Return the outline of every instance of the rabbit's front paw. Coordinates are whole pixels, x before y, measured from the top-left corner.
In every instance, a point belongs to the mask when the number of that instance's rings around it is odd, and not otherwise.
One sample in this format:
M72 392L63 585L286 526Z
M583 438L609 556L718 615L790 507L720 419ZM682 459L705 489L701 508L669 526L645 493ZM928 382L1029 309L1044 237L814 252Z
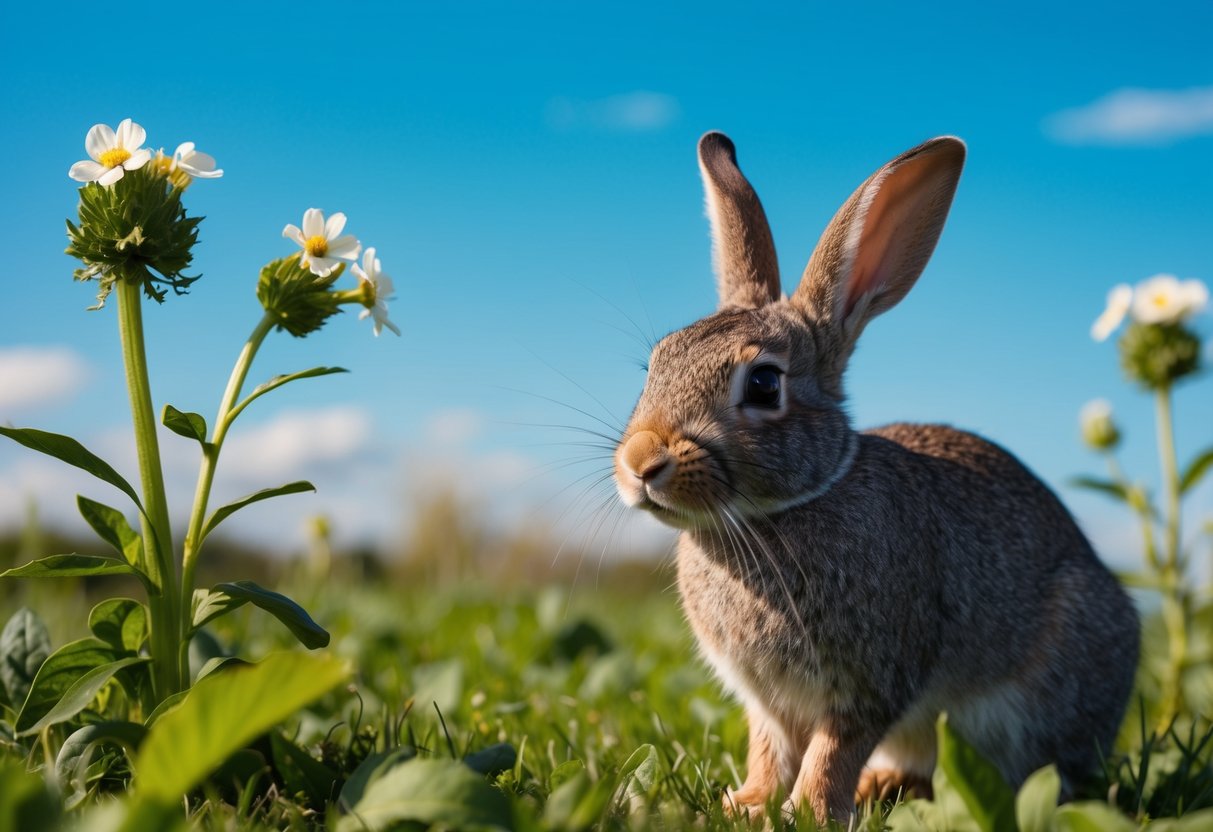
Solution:
M930 799L933 795L933 790L929 779L917 774L898 769L884 768L877 769L865 768L862 773L855 794L855 802L860 805L870 801L890 801L909 797Z

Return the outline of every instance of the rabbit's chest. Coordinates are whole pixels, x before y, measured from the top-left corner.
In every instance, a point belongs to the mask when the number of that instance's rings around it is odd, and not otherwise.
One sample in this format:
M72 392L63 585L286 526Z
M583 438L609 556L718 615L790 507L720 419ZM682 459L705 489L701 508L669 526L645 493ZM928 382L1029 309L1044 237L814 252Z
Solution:
M749 570L735 570L684 538L678 549L678 582L685 612L703 653L727 689L749 704L757 700L769 710L790 710L801 714L818 710L836 684L833 671L837 664L832 636L803 581L794 581L751 563Z

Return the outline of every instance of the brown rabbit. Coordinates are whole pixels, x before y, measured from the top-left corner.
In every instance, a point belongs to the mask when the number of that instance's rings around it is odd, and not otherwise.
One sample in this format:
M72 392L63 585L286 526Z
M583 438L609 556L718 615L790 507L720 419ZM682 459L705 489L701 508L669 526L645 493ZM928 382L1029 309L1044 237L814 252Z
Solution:
M763 804L784 788L793 806L808 803L818 820L848 818L856 800L929 779L935 759L934 723L940 712L1015 785L1037 768L1055 762L1067 786L1087 774L1114 739L1130 693L1137 661L1139 624L1133 606L1054 494L1009 453L984 439L946 426L897 424L857 434L844 411L842 372L867 321L900 301L924 269L943 228L965 158L965 145L954 137L935 138L891 160L860 186L830 221L793 296L782 296L775 252L761 203L737 166L733 144L721 133L707 133L699 143L720 299L719 311L662 339L652 352L647 383L615 454L616 485L624 501L679 529L678 580L685 611L705 658L746 708L750 734L746 784L724 798L730 809Z

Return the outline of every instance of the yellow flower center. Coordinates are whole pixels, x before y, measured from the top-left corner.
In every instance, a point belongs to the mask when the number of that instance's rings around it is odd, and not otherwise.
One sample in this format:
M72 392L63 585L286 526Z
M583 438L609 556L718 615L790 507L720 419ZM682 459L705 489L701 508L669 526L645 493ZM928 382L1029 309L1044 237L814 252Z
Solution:
M1157 307L1163 307L1167 305L1168 299L1166 295L1162 294L1156 294L1152 299L1153 304Z
M313 257L323 257L327 255L328 249L328 239L322 235L314 235L306 240L304 247L307 253Z
M105 151L100 154L98 161L107 168L111 168L118 167L131 158L131 152L124 148L117 147Z

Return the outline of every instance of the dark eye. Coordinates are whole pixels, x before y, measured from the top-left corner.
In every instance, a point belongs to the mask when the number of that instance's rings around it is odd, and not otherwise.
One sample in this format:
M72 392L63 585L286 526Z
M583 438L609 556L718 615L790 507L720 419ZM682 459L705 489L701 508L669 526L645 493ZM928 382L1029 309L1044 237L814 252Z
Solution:
M776 408L780 405L781 393L782 371L774 365L761 365L751 370L745 384L743 399L743 404L769 408Z

